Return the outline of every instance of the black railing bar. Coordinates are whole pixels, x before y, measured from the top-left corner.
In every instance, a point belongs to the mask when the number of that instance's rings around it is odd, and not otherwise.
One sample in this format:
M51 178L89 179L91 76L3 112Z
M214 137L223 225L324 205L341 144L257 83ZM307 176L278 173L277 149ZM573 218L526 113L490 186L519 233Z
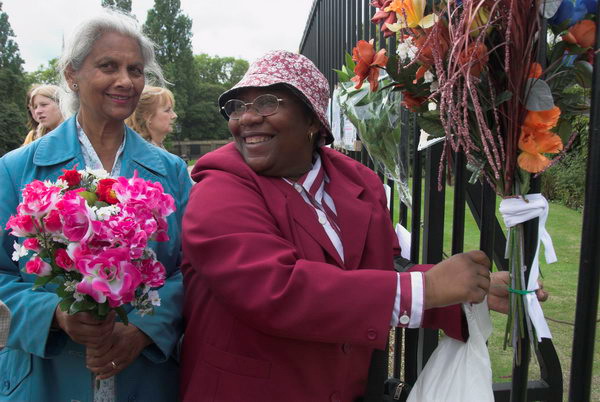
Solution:
M465 158L463 152L454 153L454 196L453 215L451 249L452 255L463 252L464 248L465 218L465 212L466 202L465 197L466 193L465 162Z
M572 354L572 358L569 391L569 402L589 400L591 392L591 385L594 354L595 334L598 308L600 276L600 217L599 209L600 199L600 144L598 140L600 135L600 71L600 55L598 51L598 46L600 42L600 29L596 29L596 39L594 47L594 64L590 113L586 182L579 272ZM597 3L596 27L599 23L600 3Z
M493 229L496 219L495 215L496 203L496 195L494 191L487 182L482 183L481 206L482 215L481 213L480 240L480 249L486 253L491 260L493 260L494 248L494 234Z

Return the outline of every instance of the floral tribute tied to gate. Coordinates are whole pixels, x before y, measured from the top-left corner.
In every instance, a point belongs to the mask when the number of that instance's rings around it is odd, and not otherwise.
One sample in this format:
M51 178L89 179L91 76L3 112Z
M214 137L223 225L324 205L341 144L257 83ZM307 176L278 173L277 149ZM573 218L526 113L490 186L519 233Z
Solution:
M37 275L33 289L53 283L60 299L59 308L70 314L86 311L102 319L113 309L126 325L128 321L123 305L129 302L141 315L153 313L154 307L161 305L158 291L153 289L164 285L166 274L164 266L157 260L154 251L147 246L149 241L168 241L168 226L166 217L175 211L175 205L172 196L165 194L160 183L154 183L138 178L136 172L132 178L110 178L104 170L74 170L65 170L56 182L44 182L37 180L27 184L22 193L22 201L17 208L17 213L8 220L6 227L12 235L23 239L22 243L14 242L13 261L29 256L24 269L27 273Z
M560 160L577 137L570 123L574 115L588 113L591 82L597 0L433 0L377 0L370 3L378 9L372 19L386 38L394 35L397 40L397 52L383 60L384 49L376 50L373 42L360 41L339 72L347 109L366 102L362 82L370 81L370 101L377 101L376 92L382 100L395 94L403 106L416 113L419 126L427 135L442 138L444 143L439 173L452 165L451 151L465 154L472 183L478 180L489 183L502 198L500 210L508 230L507 247L510 275L510 308L505 339L517 349L527 333L535 348L542 338L551 336L535 293L538 287L540 240L544 243L546 262L556 261L551 239L544 227L548 212L548 203L541 194L529 194L530 177L536 177ZM539 239L527 282L525 274L523 222L539 217ZM386 136L389 132L381 131L379 136Z

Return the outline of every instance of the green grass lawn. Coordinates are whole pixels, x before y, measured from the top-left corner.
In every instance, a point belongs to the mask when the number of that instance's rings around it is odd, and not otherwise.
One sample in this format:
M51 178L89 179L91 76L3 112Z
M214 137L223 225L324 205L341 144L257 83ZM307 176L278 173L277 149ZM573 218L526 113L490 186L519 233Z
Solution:
M563 372L564 392L564 400L567 400L572 350L573 326L556 322L552 320L574 323L581 240L582 214L560 205L552 203L546 227L552 237L558 260L555 264L546 264L542 256L540 263L543 275L544 286L550 293L549 299L542 305L553 336L553 342L560 360ZM494 331L488 343L495 382L509 382L512 371L512 348L503 351L503 340L506 323L506 316L492 311ZM453 187L446 187L446 194L444 250L447 255L451 255L452 210ZM479 231L475 222L467 207L467 215L465 225L465 251L479 248ZM596 342L594 358L591 401L600 401L600 343ZM539 369L534 355L530 369L530 379L539 378Z

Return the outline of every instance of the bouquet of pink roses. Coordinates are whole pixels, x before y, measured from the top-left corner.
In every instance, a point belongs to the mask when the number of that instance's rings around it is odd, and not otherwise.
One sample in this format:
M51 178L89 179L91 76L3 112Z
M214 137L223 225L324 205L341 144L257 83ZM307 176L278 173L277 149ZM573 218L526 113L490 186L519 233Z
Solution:
M128 321L123 304L130 303L143 315L153 312L154 306L161 305L157 290L151 290L163 285L166 274L164 266L157 260L154 252L148 245L149 240L168 241L166 217L175 211L174 199L169 195L165 194L161 184L147 181L138 177L111 179L104 170L65 170L56 182L33 181L23 188L22 201L17 208L17 214L10 217L6 226L13 236L25 238L22 243L15 242L13 260L17 261L22 257L31 256L25 267L25 272L39 276L34 283L34 289L50 283L57 284L56 293L61 299L59 307L70 314L84 311L93 313L99 318L104 318L112 308L126 325Z

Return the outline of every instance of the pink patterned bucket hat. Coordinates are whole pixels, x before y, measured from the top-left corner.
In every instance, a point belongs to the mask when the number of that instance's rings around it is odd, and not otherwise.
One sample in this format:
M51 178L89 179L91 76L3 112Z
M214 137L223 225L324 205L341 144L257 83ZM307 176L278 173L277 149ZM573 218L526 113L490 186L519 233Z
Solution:
M243 78L234 86L219 97L219 105L220 109L229 99L234 97L236 92L240 89L254 87L265 87L278 84L283 84L289 87L299 98L303 100L318 117L323 126L322 133L325 139L325 144L333 143L333 137L327 115L329 96L329 85L327 79L307 57L288 51L278 50L269 52L251 64ZM221 113L228 118L221 108Z

